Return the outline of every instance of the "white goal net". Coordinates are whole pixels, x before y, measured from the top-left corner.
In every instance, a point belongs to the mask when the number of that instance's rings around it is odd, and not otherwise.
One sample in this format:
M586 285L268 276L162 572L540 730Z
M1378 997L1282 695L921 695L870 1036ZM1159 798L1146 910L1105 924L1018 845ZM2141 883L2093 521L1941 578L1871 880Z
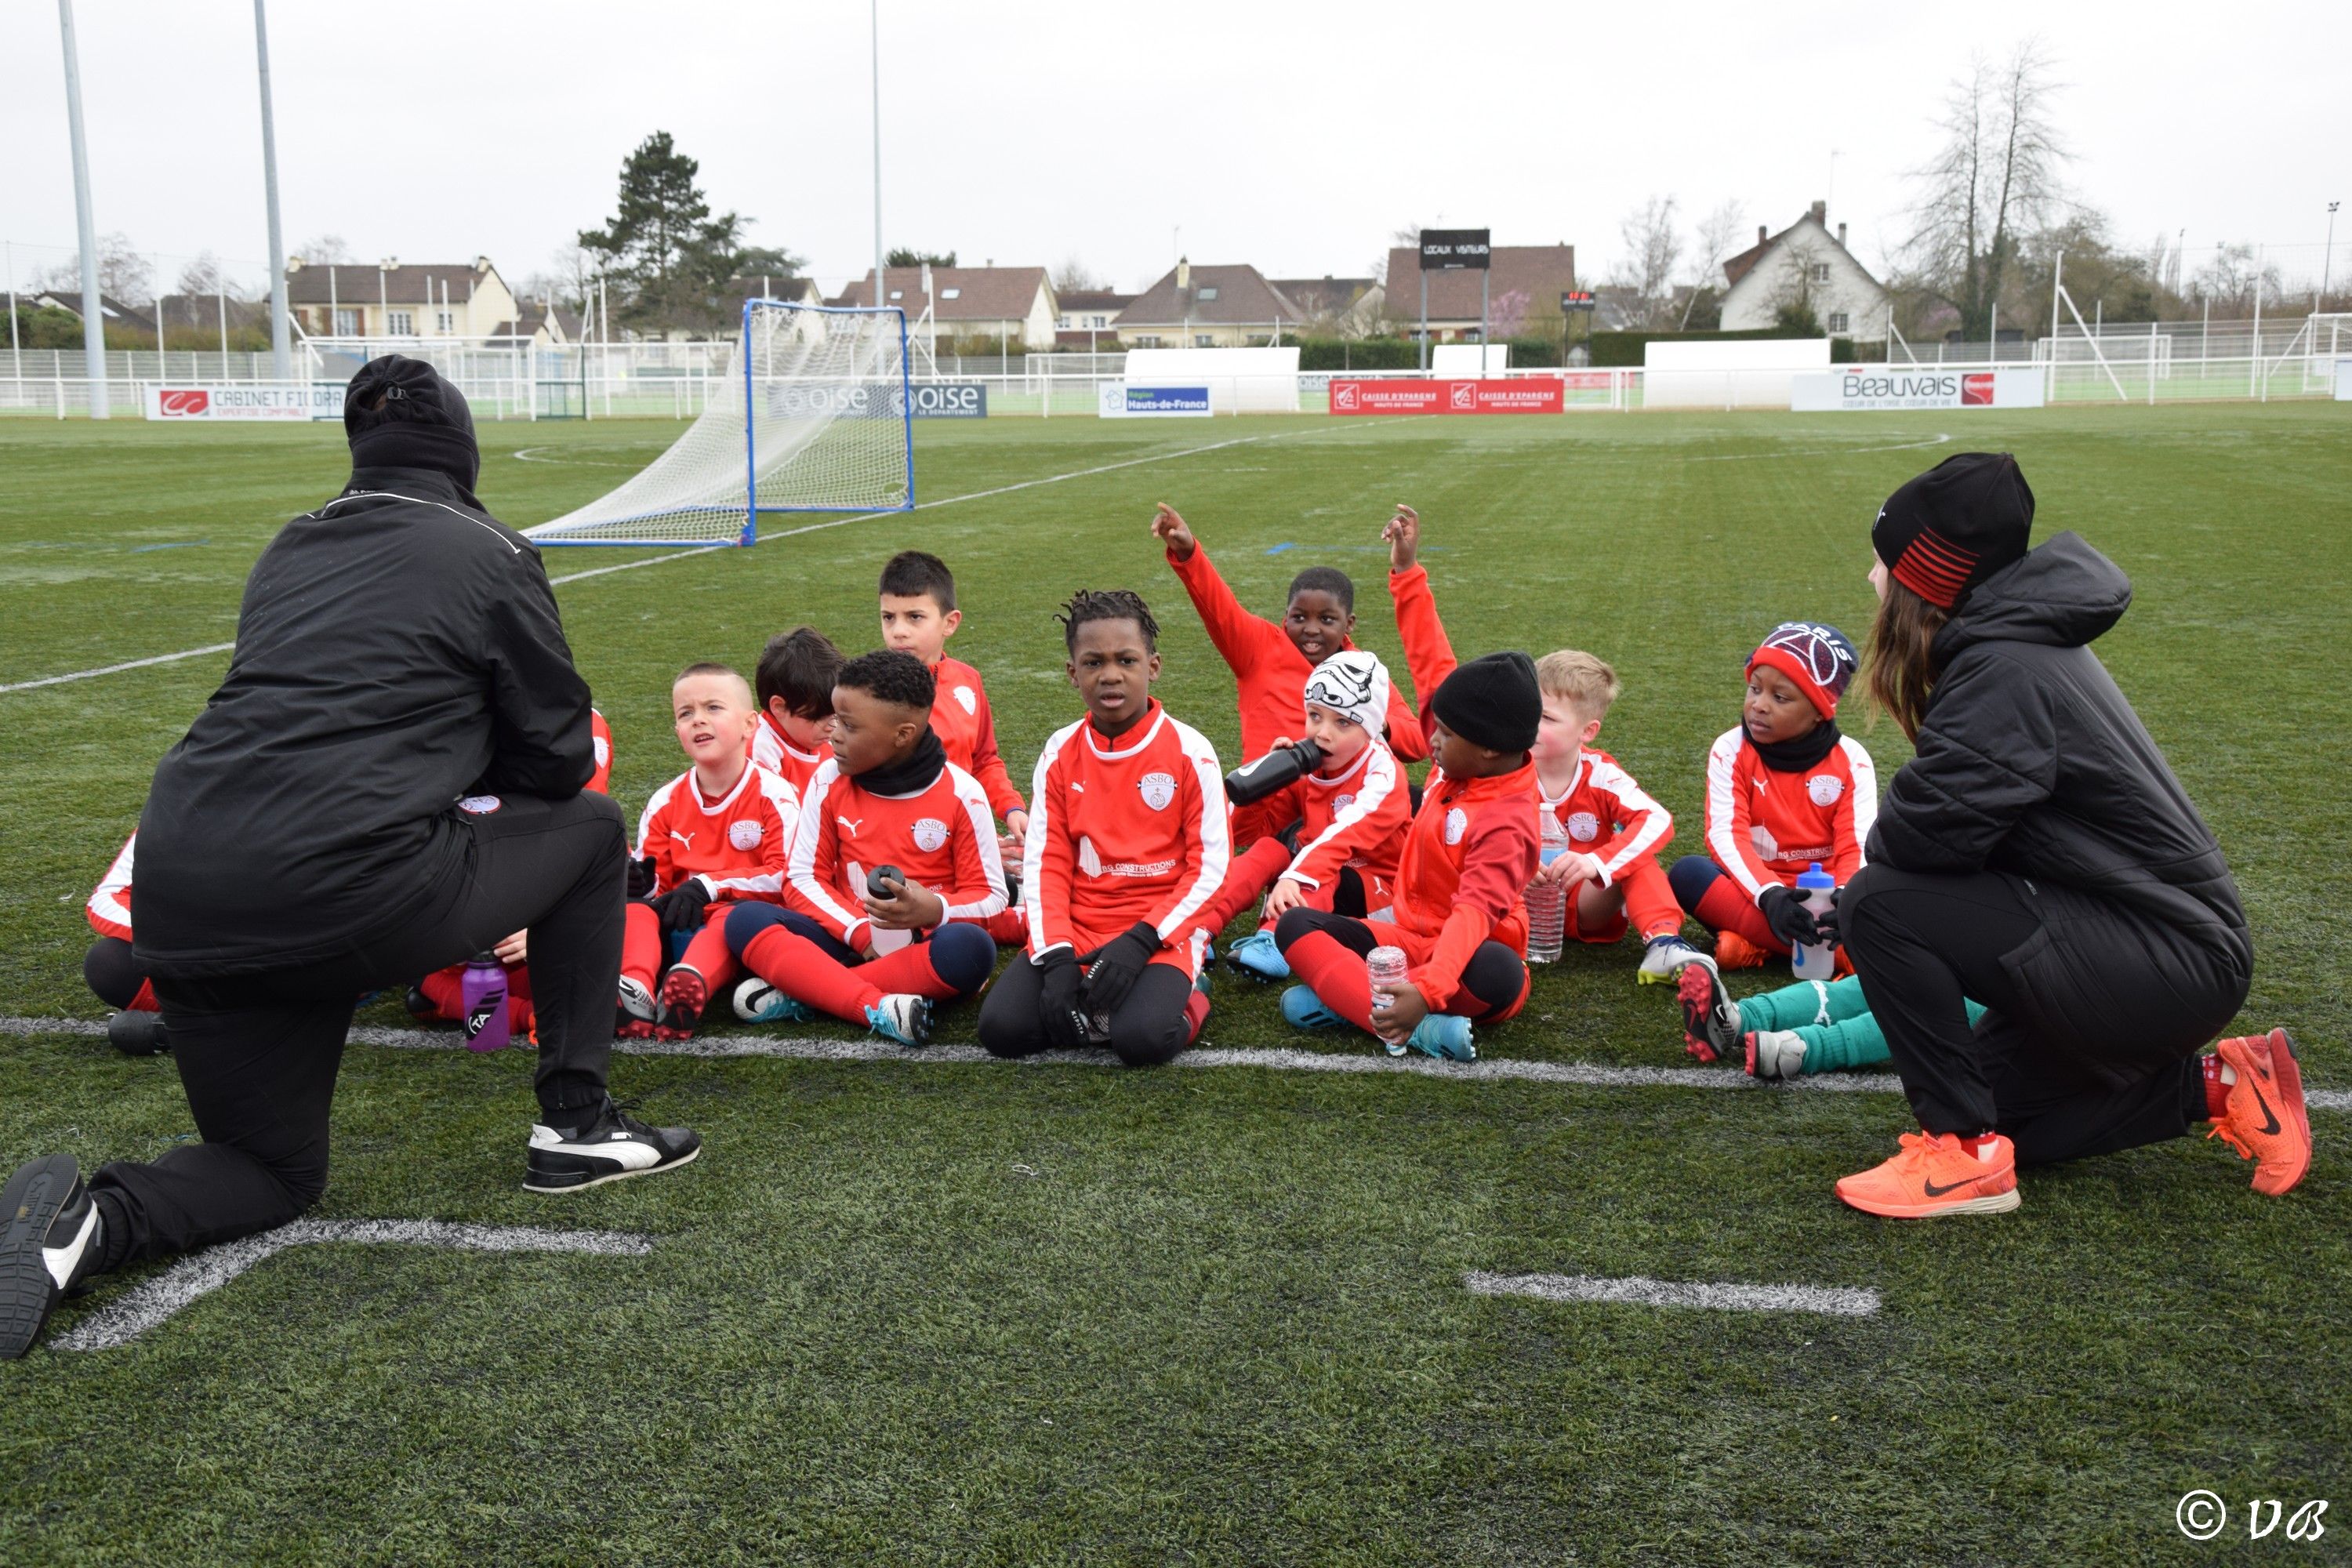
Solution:
M525 531L545 544L755 543L761 514L797 511L887 511L912 508L913 480L905 323L901 310L820 308L754 299L745 303L741 335L723 386L676 443L625 484L586 506Z

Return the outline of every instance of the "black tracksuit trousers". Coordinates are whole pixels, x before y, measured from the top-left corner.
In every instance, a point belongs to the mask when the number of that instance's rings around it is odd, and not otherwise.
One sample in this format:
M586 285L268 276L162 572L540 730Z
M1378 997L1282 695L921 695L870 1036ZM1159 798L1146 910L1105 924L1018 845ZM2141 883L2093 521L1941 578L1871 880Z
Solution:
M1928 1132L1970 1134L1995 1129L2011 1139L2021 1166L2107 1152L2179 1136L2207 1115L2199 1052L2234 1017L2249 982L2181 936L2109 900L2002 873L1924 874L1873 864L1856 874L1838 899L1838 928L1918 1121ZM1988 1009L1971 1030L1962 998L1974 998Z
M614 1029L624 914L626 835L618 805L600 793L554 801L507 795L493 813L462 819L473 840L455 883L427 906L444 911L415 928L384 934L331 961L291 970L205 978L157 976L154 984L201 1142L173 1147L150 1164L108 1163L90 1181L109 1226L106 1266L173 1254L266 1230L293 1218L321 1196L327 1178L330 1105L356 996L458 963L518 931L527 931L539 1052L535 1089L547 1121L569 1125L603 1105Z

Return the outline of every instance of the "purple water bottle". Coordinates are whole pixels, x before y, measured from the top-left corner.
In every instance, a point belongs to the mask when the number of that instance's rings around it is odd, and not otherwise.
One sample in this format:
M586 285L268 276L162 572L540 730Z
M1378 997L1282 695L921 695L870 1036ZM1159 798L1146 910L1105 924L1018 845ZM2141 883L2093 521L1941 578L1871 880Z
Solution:
M461 1003L464 1012L463 1031L468 1050L488 1054L505 1048L511 1040L506 970L493 952L485 952L477 954L466 964L461 982Z

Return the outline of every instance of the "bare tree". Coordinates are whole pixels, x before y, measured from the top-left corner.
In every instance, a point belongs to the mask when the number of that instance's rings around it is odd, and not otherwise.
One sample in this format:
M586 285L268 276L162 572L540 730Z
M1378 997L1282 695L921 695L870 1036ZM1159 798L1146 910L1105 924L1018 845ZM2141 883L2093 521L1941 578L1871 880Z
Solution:
M1418 220L1410 220L1392 231L1390 237L1391 246L1411 248L1418 250L1423 226ZM1372 263L1370 270L1376 281L1385 286L1387 282L1388 253L1384 250Z
M153 300L153 271L149 260L137 251L128 235L118 231L99 237L99 271L100 294L128 304L145 305ZM78 291L82 286L79 250L47 272L42 282L47 289L63 291Z
M227 273L215 255L208 249L184 264L176 280L175 291L181 295L194 297L222 295L232 300L244 300L249 297L245 286Z
M1058 292L1089 292L1105 290L1108 287L1106 280L1085 263L1081 257L1074 252L1065 258L1052 274L1053 288Z
M1991 313L2021 235L2041 221L2063 197L2059 170L2069 155L2048 112L2058 86L2050 79L2050 61L2037 40L2027 39L1998 66L1977 55L1968 79L1953 83L1939 126L1946 137L1937 155L1913 174L1923 187L1908 247L1916 276L1959 313L1962 337L1973 341L1990 339Z
M1743 205L1734 197L1720 203L1697 225L1694 282L1677 330L1688 331L1693 312L1702 295L1718 296L1725 286L1720 275L1724 261L1741 248L1747 225Z
M2198 268L2191 280L2189 296L2193 301L2209 301L2231 316L2251 316L2258 295L2264 309L2275 308L2283 300L2281 276L2275 262L2257 268L2255 248L2248 243L2218 245L2212 257Z
M1676 227L1677 198L1654 195L1621 220L1620 234L1625 251L1610 272L1609 282L1626 292L1628 321L1637 330L1656 330L1671 318L1673 278L1681 256L1682 242Z
M351 264L355 259L347 242L338 234L324 234L306 240L293 248L290 254L300 258L306 265Z

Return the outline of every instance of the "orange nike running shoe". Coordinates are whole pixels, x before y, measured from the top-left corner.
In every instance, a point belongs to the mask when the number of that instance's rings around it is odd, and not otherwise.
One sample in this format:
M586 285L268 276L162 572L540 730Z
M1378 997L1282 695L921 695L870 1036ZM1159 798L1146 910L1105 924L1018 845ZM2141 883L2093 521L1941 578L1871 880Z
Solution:
M1718 931L1715 936L1714 959L1719 970L1759 968L1765 964L1766 951L1732 931Z
M1899 1153L1873 1169L1840 1179L1835 1190L1842 1202L1864 1212L1893 1218L1928 1218L1955 1214L2007 1212L2019 1206L2013 1145L2005 1136L1996 1135L1980 1152L1970 1153L1958 1135L1921 1132L1902 1134Z
M2310 1125L2294 1049L2287 1031L2280 1027L2261 1037L2250 1037L2223 1039L2215 1051L2234 1074L2222 1116L2212 1120L2208 1136L2225 1140L2243 1157L2258 1162L2252 1189L2268 1195L2281 1195L2294 1186L2307 1171L2313 1151Z

